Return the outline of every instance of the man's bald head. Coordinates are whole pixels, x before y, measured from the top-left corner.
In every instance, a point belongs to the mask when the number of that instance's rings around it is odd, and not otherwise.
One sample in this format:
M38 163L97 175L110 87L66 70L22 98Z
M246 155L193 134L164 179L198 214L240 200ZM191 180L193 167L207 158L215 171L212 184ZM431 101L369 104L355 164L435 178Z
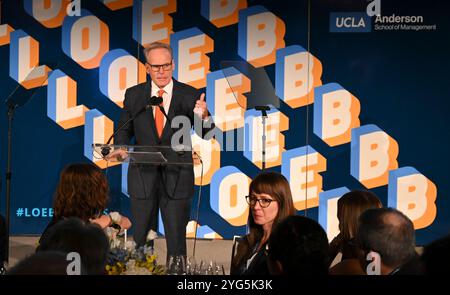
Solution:
M410 219L400 211L392 208L380 208L378 209L369 209L360 216L359 221L360 225L358 231L357 238L361 246L364 250L377 252L380 256L384 264L390 267L397 267L405 263L415 255L415 233L413 225Z

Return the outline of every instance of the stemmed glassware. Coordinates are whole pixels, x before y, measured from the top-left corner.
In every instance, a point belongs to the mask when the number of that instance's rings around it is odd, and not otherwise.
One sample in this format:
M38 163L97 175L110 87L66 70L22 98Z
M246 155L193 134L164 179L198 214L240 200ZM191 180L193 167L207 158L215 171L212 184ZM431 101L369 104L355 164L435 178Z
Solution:
M167 274L170 275L186 275L187 271L186 264L186 259L184 255L176 255L172 256L172 255L168 257Z
M202 259L198 263L194 257L187 257L180 255L178 256L169 256L167 270L167 275L225 275L225 269L223 264L219 264L211 260L206 264Z

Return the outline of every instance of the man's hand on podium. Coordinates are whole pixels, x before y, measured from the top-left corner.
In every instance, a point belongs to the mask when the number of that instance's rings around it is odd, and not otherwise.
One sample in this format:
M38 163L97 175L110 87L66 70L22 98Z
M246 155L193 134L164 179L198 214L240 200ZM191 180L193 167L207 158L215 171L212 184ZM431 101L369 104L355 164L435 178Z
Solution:
M106 160L111 161L111 160L115 161L122 162L128 157L128 153L126 150L122 149L116 149L105 157Z

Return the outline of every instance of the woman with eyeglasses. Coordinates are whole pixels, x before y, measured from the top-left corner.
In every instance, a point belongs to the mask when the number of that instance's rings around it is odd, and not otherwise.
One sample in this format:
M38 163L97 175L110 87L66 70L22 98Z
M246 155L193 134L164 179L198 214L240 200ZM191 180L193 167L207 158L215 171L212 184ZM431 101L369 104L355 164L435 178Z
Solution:
M249 232L238 245L236 254L232 257L230 274L234 275L245 274L269 274L267 263L267 243L273 228L283 219L296 213L293 203L292 196L289 184L284 176L275 172L264 172L256 177L251 183L249 189L249 194L246 198L249 208L248 224Z

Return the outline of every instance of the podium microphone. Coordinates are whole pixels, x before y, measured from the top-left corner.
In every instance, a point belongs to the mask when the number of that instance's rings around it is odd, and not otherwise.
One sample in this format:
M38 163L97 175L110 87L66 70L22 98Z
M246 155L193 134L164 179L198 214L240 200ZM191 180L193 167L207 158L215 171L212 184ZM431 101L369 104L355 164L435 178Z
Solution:
M162 102L162 98L159 98L154 96L150 98L148 103L142 108L133 116L126 121L111 135L106 143L106 145L108 145L117 133L125 127L131 122L136 119L136 117L153 106L157 106L158 105ZM103 157L105 157L111 152L111 148L107 146L106 146L101 149L101 153Z
M167 120L167 121L171 126L171 121L168 116L166 112L165 111L164 107L162 106L163 98L161 97L154 96L150 98L150 103L153 107L154 106L160 107L159 108Z

